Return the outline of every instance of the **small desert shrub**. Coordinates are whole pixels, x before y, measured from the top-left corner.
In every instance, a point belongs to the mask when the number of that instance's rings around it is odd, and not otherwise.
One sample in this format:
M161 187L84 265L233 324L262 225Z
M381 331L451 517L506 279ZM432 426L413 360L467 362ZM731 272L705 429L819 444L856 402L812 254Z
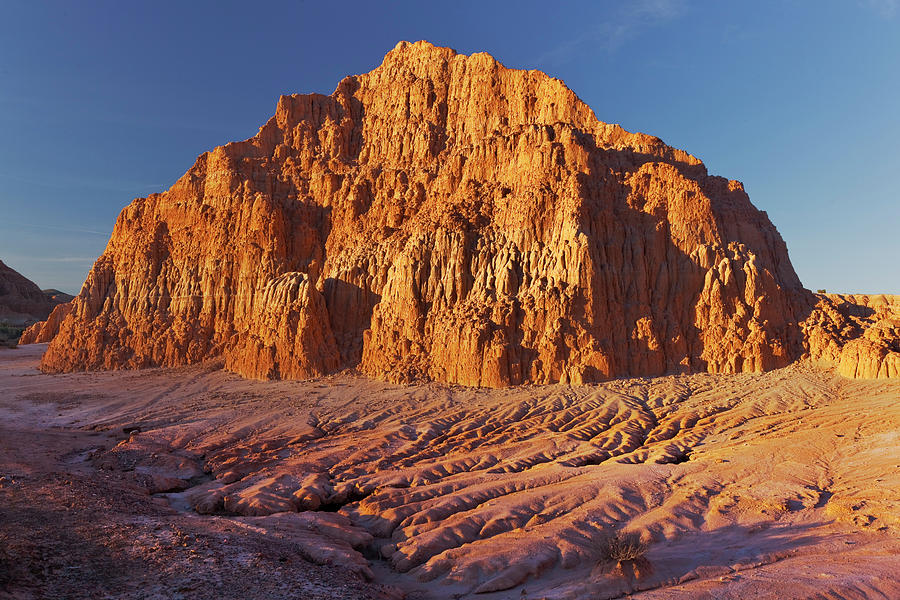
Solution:
M25 328L12 326L5 323L0 323L0 347L4 347L15 348L19 339Z
M642 539L640 533L620 531L606 536L601 539L600 546L601 559L598 565L603 571L617 575L632 581L643 579L653 574L654 570L650 562L645 555L648 550L649 544Z
M620 531L605 538L602 543L602 549L603 558L609 561L619 563L630 561L636 561L643 558L648 549L648 544L642 540L640 533L636 532L622 532Z
M819 294L826 294L826 289L818 289L817 292Z

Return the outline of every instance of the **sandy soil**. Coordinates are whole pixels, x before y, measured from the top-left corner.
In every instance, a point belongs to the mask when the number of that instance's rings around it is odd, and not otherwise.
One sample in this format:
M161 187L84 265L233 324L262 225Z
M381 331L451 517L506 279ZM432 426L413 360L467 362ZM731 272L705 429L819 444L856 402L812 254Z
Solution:
M850 381L802 364L765 374L728 376L701 375L619 380L592 386L532 386L487 391L446 385L396 386L345 374L306 382L244 381L213 364L178 369L50 375L36 372L42 344L0 352L0 598L486 598L900 598L900 380ZM620 530L637 532L648 545L644 559L617 564L604 557L608 539Z

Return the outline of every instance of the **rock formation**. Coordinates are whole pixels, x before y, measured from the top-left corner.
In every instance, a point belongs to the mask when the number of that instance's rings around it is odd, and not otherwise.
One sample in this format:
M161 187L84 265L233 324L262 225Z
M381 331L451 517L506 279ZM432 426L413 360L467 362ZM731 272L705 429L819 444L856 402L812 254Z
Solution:
M740 183L709 175L700 160L655 138L603 123L563 83L540 72L507 69L487 54L462 55L424 43L399 43L371 73L344 78L331 95L281 96L274 115L253 138L206 152L170 190L134 201L120 213L112 237L42 361L48 371L186 364L221 356L231 370L252 377L306 377L349 366L390 381L433 380L483 386L555 382L584 382L625 375L657 375L672 371L747 372L780 367L810 351L801 325L817 302L795 276L784 242L764 212L754 209Z
M838 373L849 378L891 378L900 377L900 296L890 295L853 295L823 294L809 318L803 324L811 358L827 365L838 364Z
M34 283L0 261L0 320L16 326L27 325L47 318L56 303L50 298Z
M44 343L49 342L56 336L63 321L67 317L71 311L73 306L70 301L55 306L46 320L37 322L29 326L22 334L19 340L19 344L23 344Z

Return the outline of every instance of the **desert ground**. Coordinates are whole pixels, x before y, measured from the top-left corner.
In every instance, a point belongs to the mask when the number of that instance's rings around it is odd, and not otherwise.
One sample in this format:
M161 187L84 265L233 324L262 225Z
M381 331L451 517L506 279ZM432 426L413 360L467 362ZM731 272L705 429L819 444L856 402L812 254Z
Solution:
M400 598L569 599L592 598L900 598L900 380L849 380L803 362L763 374L693 375L623 379L592 385L522 386L490 390L443 384L392 385L347 372L306 381L262 382L242 379L213 362L191 367L46 375L37 370L44 343L0 352L0 598ZM609 539L625 531L640 535L647 551L639 560L616 562L608 557Z

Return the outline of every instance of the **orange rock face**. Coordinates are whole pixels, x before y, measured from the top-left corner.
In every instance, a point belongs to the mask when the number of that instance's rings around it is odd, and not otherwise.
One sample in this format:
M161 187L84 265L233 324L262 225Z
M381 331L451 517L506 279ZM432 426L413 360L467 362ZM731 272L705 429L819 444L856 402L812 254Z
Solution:
M811 358L827 364L836 364L840 374L849 378L900 378L900 295L844 295L830 294L819 296L819 301L811 315L803 324Z
M67 302L56 305L46 320L35 323L28 327L22 334L18 342L20 344L46 343L51 341L57 334L62 323L71 311L73 306L71 302Z
M47 371L185 364L223 356L228 368L247 376L302 378L350 366L389 381L433 380L487 386L564 381L578 383L625 375L657 375L672 371L748 372L780 367L809 351L801 322L809 316L816 299L798 281L781 237L764 213L754 209L740 183L708 175L701 161L654 138L602 122L561 82L538 72L506 69L487 54L463 55L422 42L402 42L371 73L344 78L333 94L282 96L275 114L253 138L206 152L169 191L136 200L120 214L112 237L41 363Z

